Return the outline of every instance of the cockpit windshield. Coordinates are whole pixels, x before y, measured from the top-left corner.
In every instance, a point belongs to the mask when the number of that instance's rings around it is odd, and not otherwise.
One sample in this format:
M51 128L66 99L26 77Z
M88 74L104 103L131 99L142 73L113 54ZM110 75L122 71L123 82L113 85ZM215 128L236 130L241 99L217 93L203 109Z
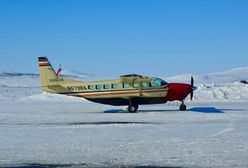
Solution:
M159 78L155 78L152 82L152 84L151 82L152 86L163 86L167 85L167 82Z

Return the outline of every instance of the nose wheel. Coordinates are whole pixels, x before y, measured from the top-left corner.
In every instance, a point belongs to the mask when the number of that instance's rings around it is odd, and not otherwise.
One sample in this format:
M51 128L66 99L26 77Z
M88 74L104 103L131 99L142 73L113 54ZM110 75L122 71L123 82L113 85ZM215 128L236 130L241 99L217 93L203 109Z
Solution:
M180 111L186 111L187 108L183 101L182 102L182 103L179 108Z

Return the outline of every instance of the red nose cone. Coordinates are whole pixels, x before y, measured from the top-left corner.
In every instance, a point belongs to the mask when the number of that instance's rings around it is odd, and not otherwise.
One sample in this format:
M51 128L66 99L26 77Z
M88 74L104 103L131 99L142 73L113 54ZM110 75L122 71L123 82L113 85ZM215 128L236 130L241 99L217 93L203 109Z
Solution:
M192 90L191 85L187 84L175 83L169 83L168 86L168 92L166 96L166 100L169 101L179 100L180 101L184 100L191 91Z

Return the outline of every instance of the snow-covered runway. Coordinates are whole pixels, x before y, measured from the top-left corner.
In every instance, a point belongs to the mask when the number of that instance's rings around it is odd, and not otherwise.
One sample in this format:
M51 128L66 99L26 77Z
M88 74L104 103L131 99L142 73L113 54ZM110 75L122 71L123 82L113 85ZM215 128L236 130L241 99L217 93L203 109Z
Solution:
M238 102L232 103L228 102L218 103L199 103L187 102L189 111L182 112L178 111L177 103L169 104L146 106L141 106L139 112L135 114L131 114L127 113L125 107L120 107L106 106L83 101L42 101L33 99L16 100L10 101L8 100L0 102L0 167L22 166L26 165L32 167L32 166L43 167L51 165L55 167L65 166L80 167L89 167L144 166L192 167L248 167L248 104Z
M132 114L127 113L126 107L114 107L91 103L79 98L45 93L39 89L39 75L35 74L5 73L0 73L0 167L16 167L20 168L29 167L43 168L52 167L137 167L141 166L150 167L242 167L248 167L248 85L240 84L238 80L247 79L247 68L242 68L223 73L219 73L195 77L198 88L194 93L194 98L192 102L185 100L189 110L184 112L178 111L179 103L173 103L157 105L140 106L138 113ZM175 82L177 78L178 82L182 80L180 76L167 81ZM191 78L187 75L184 82Z

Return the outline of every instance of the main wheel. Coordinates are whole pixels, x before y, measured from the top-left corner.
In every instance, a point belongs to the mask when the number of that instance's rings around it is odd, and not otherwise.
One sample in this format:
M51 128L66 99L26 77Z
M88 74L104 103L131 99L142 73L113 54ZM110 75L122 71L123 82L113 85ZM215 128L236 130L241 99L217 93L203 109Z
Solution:
M179 108L180 111L186 111L186 107L187 108L185 104L181 104Z
M138 105L129 105L128 108L128 112L133 113L137 112L138 108Z

